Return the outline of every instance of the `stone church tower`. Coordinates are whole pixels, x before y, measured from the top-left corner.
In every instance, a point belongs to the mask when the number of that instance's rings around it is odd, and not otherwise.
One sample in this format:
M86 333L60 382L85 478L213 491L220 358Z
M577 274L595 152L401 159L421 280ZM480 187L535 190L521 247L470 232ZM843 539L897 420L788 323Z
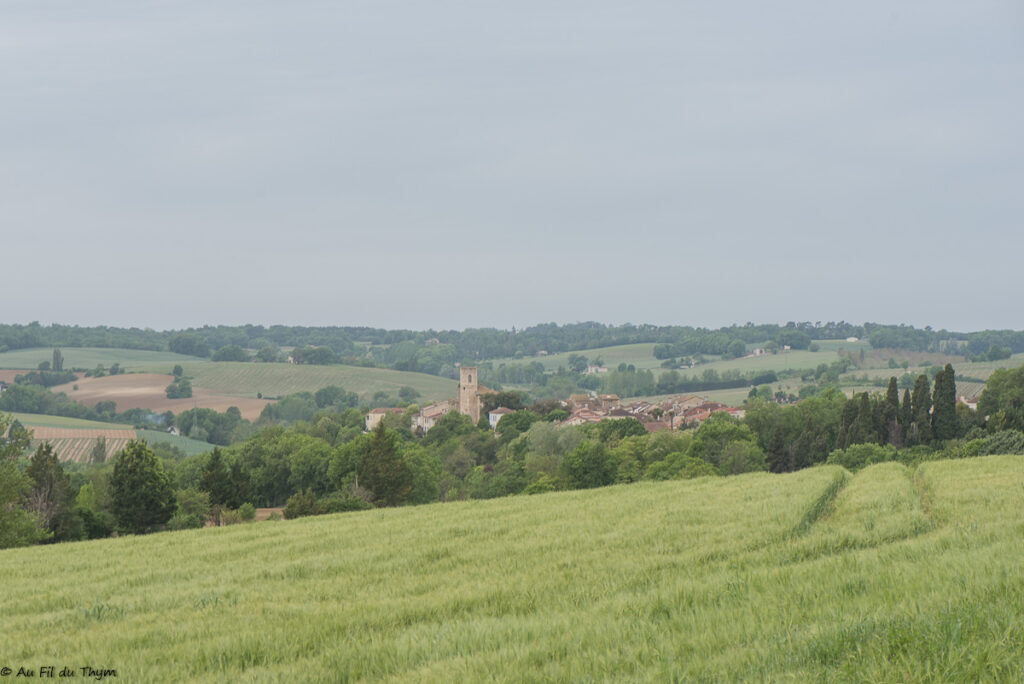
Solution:
M480 402L478 380L478 368L474 366L460 366L460 380L458 402L458 411L470 417L475 425L480 420Z

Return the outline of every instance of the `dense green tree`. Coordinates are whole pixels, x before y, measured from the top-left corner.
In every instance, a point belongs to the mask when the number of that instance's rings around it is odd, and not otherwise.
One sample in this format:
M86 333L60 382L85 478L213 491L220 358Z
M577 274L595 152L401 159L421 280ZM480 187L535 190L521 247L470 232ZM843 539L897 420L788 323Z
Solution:
M496 426L496 431L499 436L499 444L505 444L510 442L521 434L525 432L535 423L541 420L539 416L527 410L521 410L503 415Z
M210 504L231 508L237 508L244 500L244 480L239 468L235 463L236 472L232 472L232 468L224 460L221 450L215 447L209 456L202 470L202 474L198 487L201 491L208 492Z
M99 539L108 537L115 531L115 521L111 513L105 508L96 491L96 486L92 480L82 485L75 499L74 509L75 515L81 520L83 536L88 539Z
M881 406L881 419L884 441L899 449L903 444L903 436L900 418L899 392L896 377L890 377L885 399Z
M602 442L606 443L632 436L639 435L646 435L647 431L642 422L632 416L619 419L603 419L596 424L596 431Z
M932 401L933 405L931 419L933 439L938 440L947 440L957 438L959 430L959 422L956 415L956 397L955 372L951 364L947 364L944 369L937 374L935 378Z
M25 508L25 500L32 488L32 482L28 476L18 468L17 460L27 448L31 437L25 430L13 430L11 426L14 421L10 416L0 414L0 438L7 436L0 440L0 548L5 548L31 545L46 538L47 534L40 518Z
M849 438L849 444L880 443L880 438L877 419L876 401L865 391L852 398L850 402L855 402L857 407L855 420L850 429Z
M581 443L570 453L565 456L562 463L562 473L569 487L579 489L599 487L611 484L615 481L617 466L604 443L587 440Z
M404 502L412 489L412 473L403 459L399 449L397 435L380 424L372 433L357 469L359 486L368 489L372 494L374 504L378 506L395 506Z
M194 334L188 333L182 333L172 336L168 342L168 347L169 351L180 354L206 358L210 355L210 346L204 339Z
M112 508L119 529L124 532L138 534L151 532L166 524L176 509L176 498L168 475L154 453L144 441L134 440L116 455L110 482Z
M237 344L229 344L218 349L212 356L212 361L233 362L247 362L251 360L250 356L246 350Z
M486 394L481 397L481 415L485 415L494 410L500 407L508 408L514 411L518 411L526 408L525 397L523 393L515 391L502 391L491 394ZM535 414L541 415L541 412L531 407ZM550 408L556 408L555 405Z
M101 465L106 461L107 449L106 438L103 436L99 436L96 440L95 444L90 452L89 463L96 465Z
M456 411L451 411L440 418L427 433L424 438L424 443L430 445L442 444L452 438L468 434L477 430L469 417Z
M756 438L750 428L723 411L714 413L705 420L697 430L690 448L690 455L700 458L713 465L721 472L743 472L756 469L767 469L764 453L756 444ZM747 442L755 449L734 449L729 446L735 442ZM728 466L729 470L724 470L722 466Z
M740 358L746 355L746 346L743 341L738 339L732 341L728 346L726 355L732 358Z
M54 372L59 372L63 371L63 363L64 361L62 353L59 348L53 348L51 368Z
M988 426L990 430L1024 430L1024 366L1012 369L997 369L991 374L981 395L977 411L984 416L989 416Z
M902 398L900 409L900 420L904 441L906 441L913 422L913 415L911 394L909 389L905 389Z
M49 442L44 442L37 447L28 464L25 473L32 482L32 488L27 497L26 508L37 516L53 541L67 541L81 538L80 521L73 515L75 494L72 490L70 479L61 466Z
M171 384L166 387L165 392L167 399L191 398L193 392L191 383L189 379L184 377L177 377Z
M273 345L267 345L260 348L256 355L256 360L266 363L278 362L280 355L280 351L278 347Z
M911 444L929 444L932 439L930 412L931 408L930 384L926 375L919 375L916 379L911 399L913 420Z
M793 470L793 466L789 451L786 446L783 429L781 425L776 425L772 433L772 437L766 449L766 457L770 472L778 473L789 472Z

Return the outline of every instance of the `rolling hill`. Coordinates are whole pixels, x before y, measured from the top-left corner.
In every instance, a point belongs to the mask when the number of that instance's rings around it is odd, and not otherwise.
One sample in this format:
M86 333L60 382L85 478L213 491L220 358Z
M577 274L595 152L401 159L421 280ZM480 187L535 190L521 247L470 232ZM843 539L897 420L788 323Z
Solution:
M852 475L832 465L784 475L757 474L385 510L87 542L66 546L10 550L0 553L5 666L73 663L117 670L118 677L134 681L294 681L328 682L379 679L410 681L616 681L773 680L944 681L1015 680L1024 669L1024 550L1019 513L1024 489L1024 456L926 463L914 472L887 462Z

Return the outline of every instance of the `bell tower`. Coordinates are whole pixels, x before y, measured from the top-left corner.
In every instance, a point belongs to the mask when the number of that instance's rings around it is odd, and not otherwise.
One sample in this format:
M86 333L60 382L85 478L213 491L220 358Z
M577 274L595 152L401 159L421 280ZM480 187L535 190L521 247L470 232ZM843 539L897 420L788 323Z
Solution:
M478 392L478 368L474 366L460 366L460 379L458 405L458 411L470 417L475 424L479 421L480 415L480 402Z

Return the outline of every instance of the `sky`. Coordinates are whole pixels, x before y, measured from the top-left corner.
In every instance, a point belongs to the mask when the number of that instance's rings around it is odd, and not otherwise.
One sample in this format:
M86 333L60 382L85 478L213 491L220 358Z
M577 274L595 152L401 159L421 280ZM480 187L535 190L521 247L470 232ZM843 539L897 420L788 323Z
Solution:
M455 1L5 0L0 6L0 268L4 294L0 321L176 328L213 324L362 325L410 329L519 328L542 322L654 323L715 327L742 322L833 321L903 323L955 330L1024 328L1017 297L1024 284L1024 9L1017 0L826 3L814 1L751 2Z

